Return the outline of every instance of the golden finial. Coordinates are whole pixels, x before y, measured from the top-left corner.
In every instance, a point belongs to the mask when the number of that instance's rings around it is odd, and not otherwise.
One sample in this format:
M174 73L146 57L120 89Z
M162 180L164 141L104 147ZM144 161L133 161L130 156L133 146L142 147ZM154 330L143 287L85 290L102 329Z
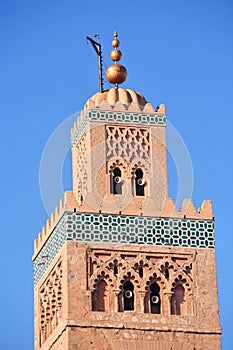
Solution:
M114 33L113 37L114 35L114 40L112 42L112 46L115 48L119 47L120 43L118 39L117 40L118 34L115 29Z
M119 84L123 83L126 79L127 75L127 71L125 67L117 63L121 58L122 54L120 50L118 50L120 43L118 39L118 35L116 31L114 31L114 38L112 42L113 49L110 54L110 58L116 63L106 69L108 70L106 72L106 77L108 81L118 87L118 83Z

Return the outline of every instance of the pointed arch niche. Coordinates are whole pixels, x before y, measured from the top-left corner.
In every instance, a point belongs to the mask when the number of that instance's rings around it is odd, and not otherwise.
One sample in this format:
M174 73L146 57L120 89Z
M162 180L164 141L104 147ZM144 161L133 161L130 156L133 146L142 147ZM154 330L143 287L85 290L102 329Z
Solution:
M122 287L121 291L118 296L118 310L119 312L130 311L134 311L135 309L135 298L134 285L131 280L128 279L127 281L126 279L122 285Z
M161 279L156 277L152 279L147 288L147 292L144 299L144 312L146 313L157 314L161 314L161 296L159 283Z
M115 167L112 172L110 176L110 189L111 193L116 194L122 194L122 173L120 167Z
M130 311L134 310L134 285L129 281L128 281L123 284L123 303L124 311Z
M173 294L171 298L171 314L174 315L179 315L183 314L181 312L182 305L184 302L185 289L184 288L181 284L178 284L173 290Z
M186 278L181 275L179 275L174 281L172 284L172 295L170 301L170 307L171 315L193 315L193 294L189 284Z
M107 299L107 284L105 280L104 279L100 279L97 283L95 289L92 293L92 311L101 311L103 312L107 310L108 309L107 304L108 300Z
M119 158L111 158L107 163L107 172L109 176L109 190L111 194L118 195L126 195L128 191L127 186L128 167L129 165L127 160Z
M135 176L134 180L135 184L135 192L136 196L144 196L145 194L145 185L144 176L143 172L141 168L138 168L135 172Z
M150 182L150 170L149 172L150 167L150 163L145 161L144 159L141 159L136 162L131 164L130 166L131 186L131 193L135 196L140 196L144 197L150 195L149 186L148 186Z

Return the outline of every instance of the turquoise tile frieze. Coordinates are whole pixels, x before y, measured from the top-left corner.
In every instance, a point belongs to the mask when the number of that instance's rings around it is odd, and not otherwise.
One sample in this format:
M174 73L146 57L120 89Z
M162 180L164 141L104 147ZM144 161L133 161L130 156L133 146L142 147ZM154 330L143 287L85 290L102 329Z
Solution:
M65 214L62 218L44 246L36 258L35 262L34 263L34 284L36 285L47 269L56 255L62 247L63 246L66 239L67 232L66 223L67 219Z
M164 218L158 218L138 216L109 215L101 214L81 214L73 213L67 215L67 239L78 241L91 242L109 242L154 245L163 246L161 245L173 246L210 248L214 248L214 230L212 221Z
M160 246L171 246L195 248L214 248L215 244L214 239L214 222L205 220L178 219L170 218L158 218L152 217L99 214L76 213L66 212L63 217L37 257L34 266L34 282L37 284L56 254L57 254L66 240L71 240L81 242L99 242L129 244L136 244Z
M142 114L126 112L119 112L103 111L91 110L87 112L84 116L80 126L77 128L76 132L73 137L71 142L73 146L82 134L89 120L90 121L101 121L105 122L124 123L132 123L136 125L160 125L164 126L166 123L166 117L161 115L147 114Z

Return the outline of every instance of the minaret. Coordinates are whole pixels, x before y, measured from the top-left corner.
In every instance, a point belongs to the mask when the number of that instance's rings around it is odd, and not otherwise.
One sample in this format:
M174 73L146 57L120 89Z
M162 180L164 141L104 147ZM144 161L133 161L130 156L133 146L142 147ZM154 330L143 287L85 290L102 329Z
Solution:
M78 349L109 350L133 349L157 350L217 350L221 348L220 341L221 329L219 323L215 260L214 225L211 201L205 200L197 211L190 199L185 199L180 210L176 208L174 202L168 195L166 152L166 126L165 105L161 104L156 110L139 92L119 87L127 78L126 68L118 63L122 56L116 31L112 45L111 58L115 63L106 70L107 80L115 86L103 92L98 92L87 101L71 132L73 180L73 191L67 191L35 242L34 256L35 350L74 350Z

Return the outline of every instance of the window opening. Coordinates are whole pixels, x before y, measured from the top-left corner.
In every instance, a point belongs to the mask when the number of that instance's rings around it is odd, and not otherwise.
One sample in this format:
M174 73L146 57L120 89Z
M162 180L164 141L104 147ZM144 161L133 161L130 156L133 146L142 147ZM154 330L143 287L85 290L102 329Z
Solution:
M122 185L121 170L119 168L115 168L113 171L113 174L111 176L111 193L116 194L122 194Z
M171 300L171 314L174 315L181 315L181 305L184 301L184 291L185 293L184 287L180 284L174 288L173 293Z
M123 288L124 307L124 311L133 310L134 310L134 288L133 284L129 281L128 281L124 283Z
M97 285L95 290L92 295L92 310L95 311L105 311L106 309L106 292L107 284L104 280L100 280Z
M161 312L161 305L160 292L160 288L157 283L153 283L150 287L150 307L151 313L156 314L160 314Z
M144 191L145 183L143 179L143 171L141 169L137 169L135 172L135 183L136 195L139 196L144 196Z

